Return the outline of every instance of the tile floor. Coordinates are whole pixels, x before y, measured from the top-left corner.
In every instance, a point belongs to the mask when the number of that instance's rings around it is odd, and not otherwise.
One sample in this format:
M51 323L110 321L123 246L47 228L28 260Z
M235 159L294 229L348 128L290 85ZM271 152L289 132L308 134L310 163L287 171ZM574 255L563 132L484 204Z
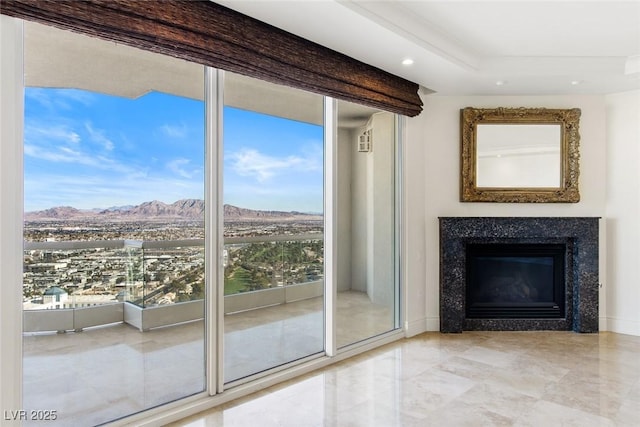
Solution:
M296 426L533 426L537 427L570 426L582 427L597 426L640 426L640 337L604 332L597 334L577 334L570 332L467 332L460 334L427 333L386 346L172 424L173 427L236 426Z
M58 410L58 421L47 425L84 426L99 424L203 391L205 386L204 325L201 321L141 333L131 326L121 324L87 330L79 333L53 334L26 334L23 339L23 371L24 405L26 409ZM225 380L230 381L322 351L323 347L323 302L322 297L225 316ZM337 301L338 342L345 345L393 329L393 310L372 303L365 294L357 292L339 293ZM35 421L24 425L38 425Z

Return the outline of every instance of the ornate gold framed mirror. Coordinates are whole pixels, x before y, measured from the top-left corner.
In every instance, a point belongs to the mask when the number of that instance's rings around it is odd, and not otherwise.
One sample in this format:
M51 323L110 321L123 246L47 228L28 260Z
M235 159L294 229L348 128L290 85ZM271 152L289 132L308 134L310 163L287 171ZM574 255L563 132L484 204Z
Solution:
M579 129L580 109L512 108L495 108L491 109L467 107L461 110L461 202L494 202L549 203L554 202L575 203L580 200L578 184L579 172Z

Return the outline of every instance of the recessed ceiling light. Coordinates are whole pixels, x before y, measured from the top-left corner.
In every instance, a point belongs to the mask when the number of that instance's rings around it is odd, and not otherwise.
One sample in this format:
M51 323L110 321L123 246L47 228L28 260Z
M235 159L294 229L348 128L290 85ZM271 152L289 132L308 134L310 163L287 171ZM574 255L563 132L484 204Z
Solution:
M402 65L408 66L414 64L414 60L410 58L406 58L402 61Z
M507 81L499 80L494 83L498 86L501 86L507 84Z
M573 80L572 82L571 80L571 85L575 85L573 86L581 84L582 82L578 80Z

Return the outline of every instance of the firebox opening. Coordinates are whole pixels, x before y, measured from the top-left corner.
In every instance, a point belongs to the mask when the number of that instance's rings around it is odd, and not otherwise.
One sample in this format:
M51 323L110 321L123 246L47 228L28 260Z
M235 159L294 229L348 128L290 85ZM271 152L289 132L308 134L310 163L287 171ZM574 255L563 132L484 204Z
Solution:
M566 245L562 244L468 244L466 250L467 273L466 282L466 318L493 318L565 318L565 259Z

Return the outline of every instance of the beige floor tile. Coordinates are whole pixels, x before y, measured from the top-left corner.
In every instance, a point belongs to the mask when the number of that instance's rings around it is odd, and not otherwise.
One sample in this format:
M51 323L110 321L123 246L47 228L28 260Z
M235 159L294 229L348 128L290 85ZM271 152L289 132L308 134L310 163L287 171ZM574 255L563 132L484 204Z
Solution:
M610 419L579 410L574 408L543 400L540 400L516 420L514 426L519 427L561 426L564 427L615 427L615 423Z
M291 380L282 388L275 387L274 396L285 396L286 408L274 410L274 415L261 420L260 427L289 425L283 418L287 407L296 408L293 418L299 426L432 426L522 426L541 427L640 426L640 380L634 378L634 371L640 371L640 364L627 358L627 351L634 351L640 343L640 338L607 333L585 335L568 332L528 332L524 333L476 332L457 334L429 333L394 343L315 372L298 380ZM212 410L186 419L172 426L202 426L198 422L209 420L216 426L241 425L237 418L221 417L234 407L234 415L248 422L253 411L243 406L229 406ZM265 402L264 410L268 412L275 401L263 394L245 399ZM615 356L619 344L621 355ZM623 373L628 376L626 380L620 380ZM575 345L576 352L569 351Z
M445 426L458 427L476 427L480 426L485 427L493 426L498 427L508 427L512 426L514 421L510 418L489 410L481 405L468 404L464 402L455 402L429 414L424 420L424 426L431 427L441 427Z
M498 414L511 420L515 420L524 412L536 403L538 399L529 395L515 392L513 390L492 384L482 383L475 386L459 397L458 402L471 406L479 407L490 413Z
M172 426L258 426L340 426L537 426L640 426L640 338L605 332L598 334L577 334L570 332L466 332L461 334L426 333L410 339L398 341L177 422ZM60 422L47 425L92 425L204 390L204 346L202 321L143 333L128 326L120 325L77 333L25 336L25 407L60 409ZM291 338L275 347L267 358L271 364L289 358L298 351L310 352L309 339L318 335L305 327L314 324L313 316L318 316L316 301L295 306L288 304L292 310L289 316L272 308L263 314L252 312L229 321L228 332L238 334L237 345L244 350L238 360L249 371L259 369L264 332L258 325L275 324ZM387 326L387 312L371 310L370 317L382 313L383 321L361 321L365 328L359 331L352 325L342 338L359 339L366 333L384 331ZM292 316L309 316L298 324L288 324ZM352 309L360 298L355 298L347 305Z

